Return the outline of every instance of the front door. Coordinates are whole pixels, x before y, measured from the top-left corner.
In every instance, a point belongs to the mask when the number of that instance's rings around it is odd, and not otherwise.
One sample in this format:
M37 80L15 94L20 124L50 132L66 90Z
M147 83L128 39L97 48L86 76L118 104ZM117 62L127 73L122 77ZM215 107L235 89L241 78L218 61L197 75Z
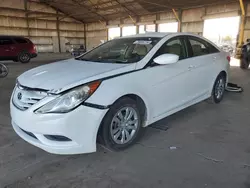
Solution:
M187 49L186 44L183 37L176 37L167 41L156 53L153 58L166 53L178 55L180 60L176 63L167 65L160 65L152 64L152 66L143 71L145 76L152 77L148 82L147 93L152 102L152 110L153 118L156 118L176 109L180 107L189 101L192 97L194 93L194 90L197 90L195 82L197 82L197 77L193 76L190 68L192 64L192 60L187 59Z

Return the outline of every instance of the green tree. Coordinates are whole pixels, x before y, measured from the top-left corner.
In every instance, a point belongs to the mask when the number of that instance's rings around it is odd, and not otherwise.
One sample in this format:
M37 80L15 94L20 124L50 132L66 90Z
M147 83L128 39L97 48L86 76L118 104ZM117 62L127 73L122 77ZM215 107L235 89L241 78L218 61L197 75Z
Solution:
M230 36L226 36L225 37L224 36L222 40L224 41L222 42L232 42L232 37Z

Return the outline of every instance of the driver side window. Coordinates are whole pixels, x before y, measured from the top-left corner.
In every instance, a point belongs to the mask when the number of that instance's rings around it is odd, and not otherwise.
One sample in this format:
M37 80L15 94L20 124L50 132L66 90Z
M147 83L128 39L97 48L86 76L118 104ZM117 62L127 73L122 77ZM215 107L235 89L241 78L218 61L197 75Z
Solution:
M173 38L175 39L171 39L162 45L160 49L156 52L155 57L158 57L160 55L169 53L167 54L173 54L178 55L180 60L185 59L187 57L184 44L183 40L180 38Z

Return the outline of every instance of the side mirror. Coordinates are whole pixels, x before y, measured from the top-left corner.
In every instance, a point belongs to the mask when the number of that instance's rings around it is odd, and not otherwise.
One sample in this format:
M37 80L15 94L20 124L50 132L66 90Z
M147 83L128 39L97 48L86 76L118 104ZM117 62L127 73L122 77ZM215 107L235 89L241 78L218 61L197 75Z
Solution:
M157 57L153 60L154 62L160 65L164 65L171 64L178 62L179 58L179 56L174 54L163 54Z

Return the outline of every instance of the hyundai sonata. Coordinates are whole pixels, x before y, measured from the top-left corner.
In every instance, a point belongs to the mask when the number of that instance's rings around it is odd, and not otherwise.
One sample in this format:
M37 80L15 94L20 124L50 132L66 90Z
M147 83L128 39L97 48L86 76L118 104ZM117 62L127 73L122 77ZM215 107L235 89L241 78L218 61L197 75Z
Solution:
M102 144L106 147L113 150L122 150L136 142L141 135L145 127L163 118L194 104L209 98L216 103L220 102L223 97L225 86L227 82L230 57L211 42L197 35L185 33L147 33L111 40L76 58L41 66L30 70L19 76L11 98L10 107L11 111L12 125L16 133L26 141L48 152L58 154L68 154L87 153L96 151L96 141L98 135Z

